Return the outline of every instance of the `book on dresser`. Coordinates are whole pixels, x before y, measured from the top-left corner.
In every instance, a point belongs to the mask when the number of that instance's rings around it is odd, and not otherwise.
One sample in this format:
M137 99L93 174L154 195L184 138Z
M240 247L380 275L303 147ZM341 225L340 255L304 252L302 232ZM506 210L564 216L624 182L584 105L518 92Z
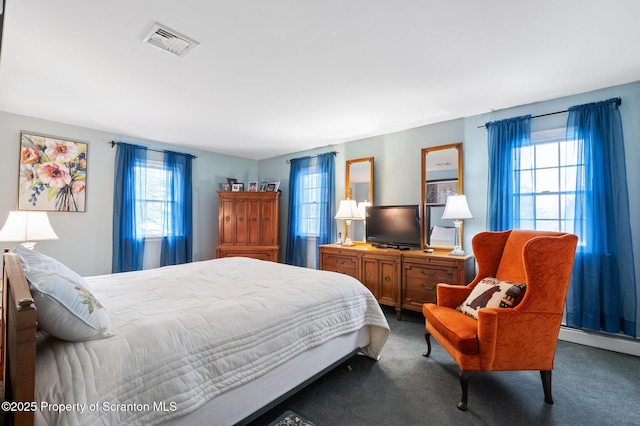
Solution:
M446 251L436 251L429 253L418 250L401 250L389 248L380 248L367 244L357 244L353 246L345 246L338 244L320 245L320 269L343 273L352 276L362 282L374 295L380 304L395 307L397 318L401 319L402 309L421 312L423 303L436 302L436 287L438 283L465 285L472 281L475 276L475 260L473 255L452 256Z

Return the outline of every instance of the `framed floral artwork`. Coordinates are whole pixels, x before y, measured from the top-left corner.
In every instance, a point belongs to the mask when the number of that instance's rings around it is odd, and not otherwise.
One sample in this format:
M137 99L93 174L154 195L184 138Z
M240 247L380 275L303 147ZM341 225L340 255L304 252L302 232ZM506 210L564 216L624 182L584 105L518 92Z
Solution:
M18 210L84 212L86 208L87 142L85 143L26 133L21 133L20 162L18 198Z

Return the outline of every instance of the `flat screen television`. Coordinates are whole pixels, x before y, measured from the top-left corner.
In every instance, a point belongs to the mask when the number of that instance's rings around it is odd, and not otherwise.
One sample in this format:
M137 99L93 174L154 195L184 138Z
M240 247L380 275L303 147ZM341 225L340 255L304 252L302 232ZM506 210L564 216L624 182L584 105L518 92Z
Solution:
M366 241L377 247L384 247L405 249L420 248L422 243L421 233L420 210L419 205L398 205L394 206L369 206L366 210Z

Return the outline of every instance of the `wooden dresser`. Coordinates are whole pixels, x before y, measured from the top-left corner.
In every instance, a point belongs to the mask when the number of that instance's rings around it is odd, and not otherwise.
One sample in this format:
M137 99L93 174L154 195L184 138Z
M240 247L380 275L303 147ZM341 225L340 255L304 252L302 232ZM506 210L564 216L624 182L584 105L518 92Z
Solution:
M472 281L475 276L475 261L473 255L457 256L450 256L447 251L430 253L426 253L420 250L402 250L376 248L367 244L358 244L350 247L337 244L320 245L320 269L343 273L360 280L374 295L380 304L394 307L399 320L403 309L421 312L423 303L436 302L436 287L438 283L465 285Z
M216 251L216 258L242 256L277 262L279 258L279 232L280 192L240 192L218 191L219 201L219 212L218 245Z

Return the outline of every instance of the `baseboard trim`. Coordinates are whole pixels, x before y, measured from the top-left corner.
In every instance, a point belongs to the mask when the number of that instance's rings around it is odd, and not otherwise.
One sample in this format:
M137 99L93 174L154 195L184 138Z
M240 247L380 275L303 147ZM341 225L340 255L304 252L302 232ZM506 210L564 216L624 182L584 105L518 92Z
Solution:
M559 333L559 340L590 346L598 348L622 353L640 357L640 340L636 339L621 337L611 336L599 333L590 333L585 331L562 326Z

